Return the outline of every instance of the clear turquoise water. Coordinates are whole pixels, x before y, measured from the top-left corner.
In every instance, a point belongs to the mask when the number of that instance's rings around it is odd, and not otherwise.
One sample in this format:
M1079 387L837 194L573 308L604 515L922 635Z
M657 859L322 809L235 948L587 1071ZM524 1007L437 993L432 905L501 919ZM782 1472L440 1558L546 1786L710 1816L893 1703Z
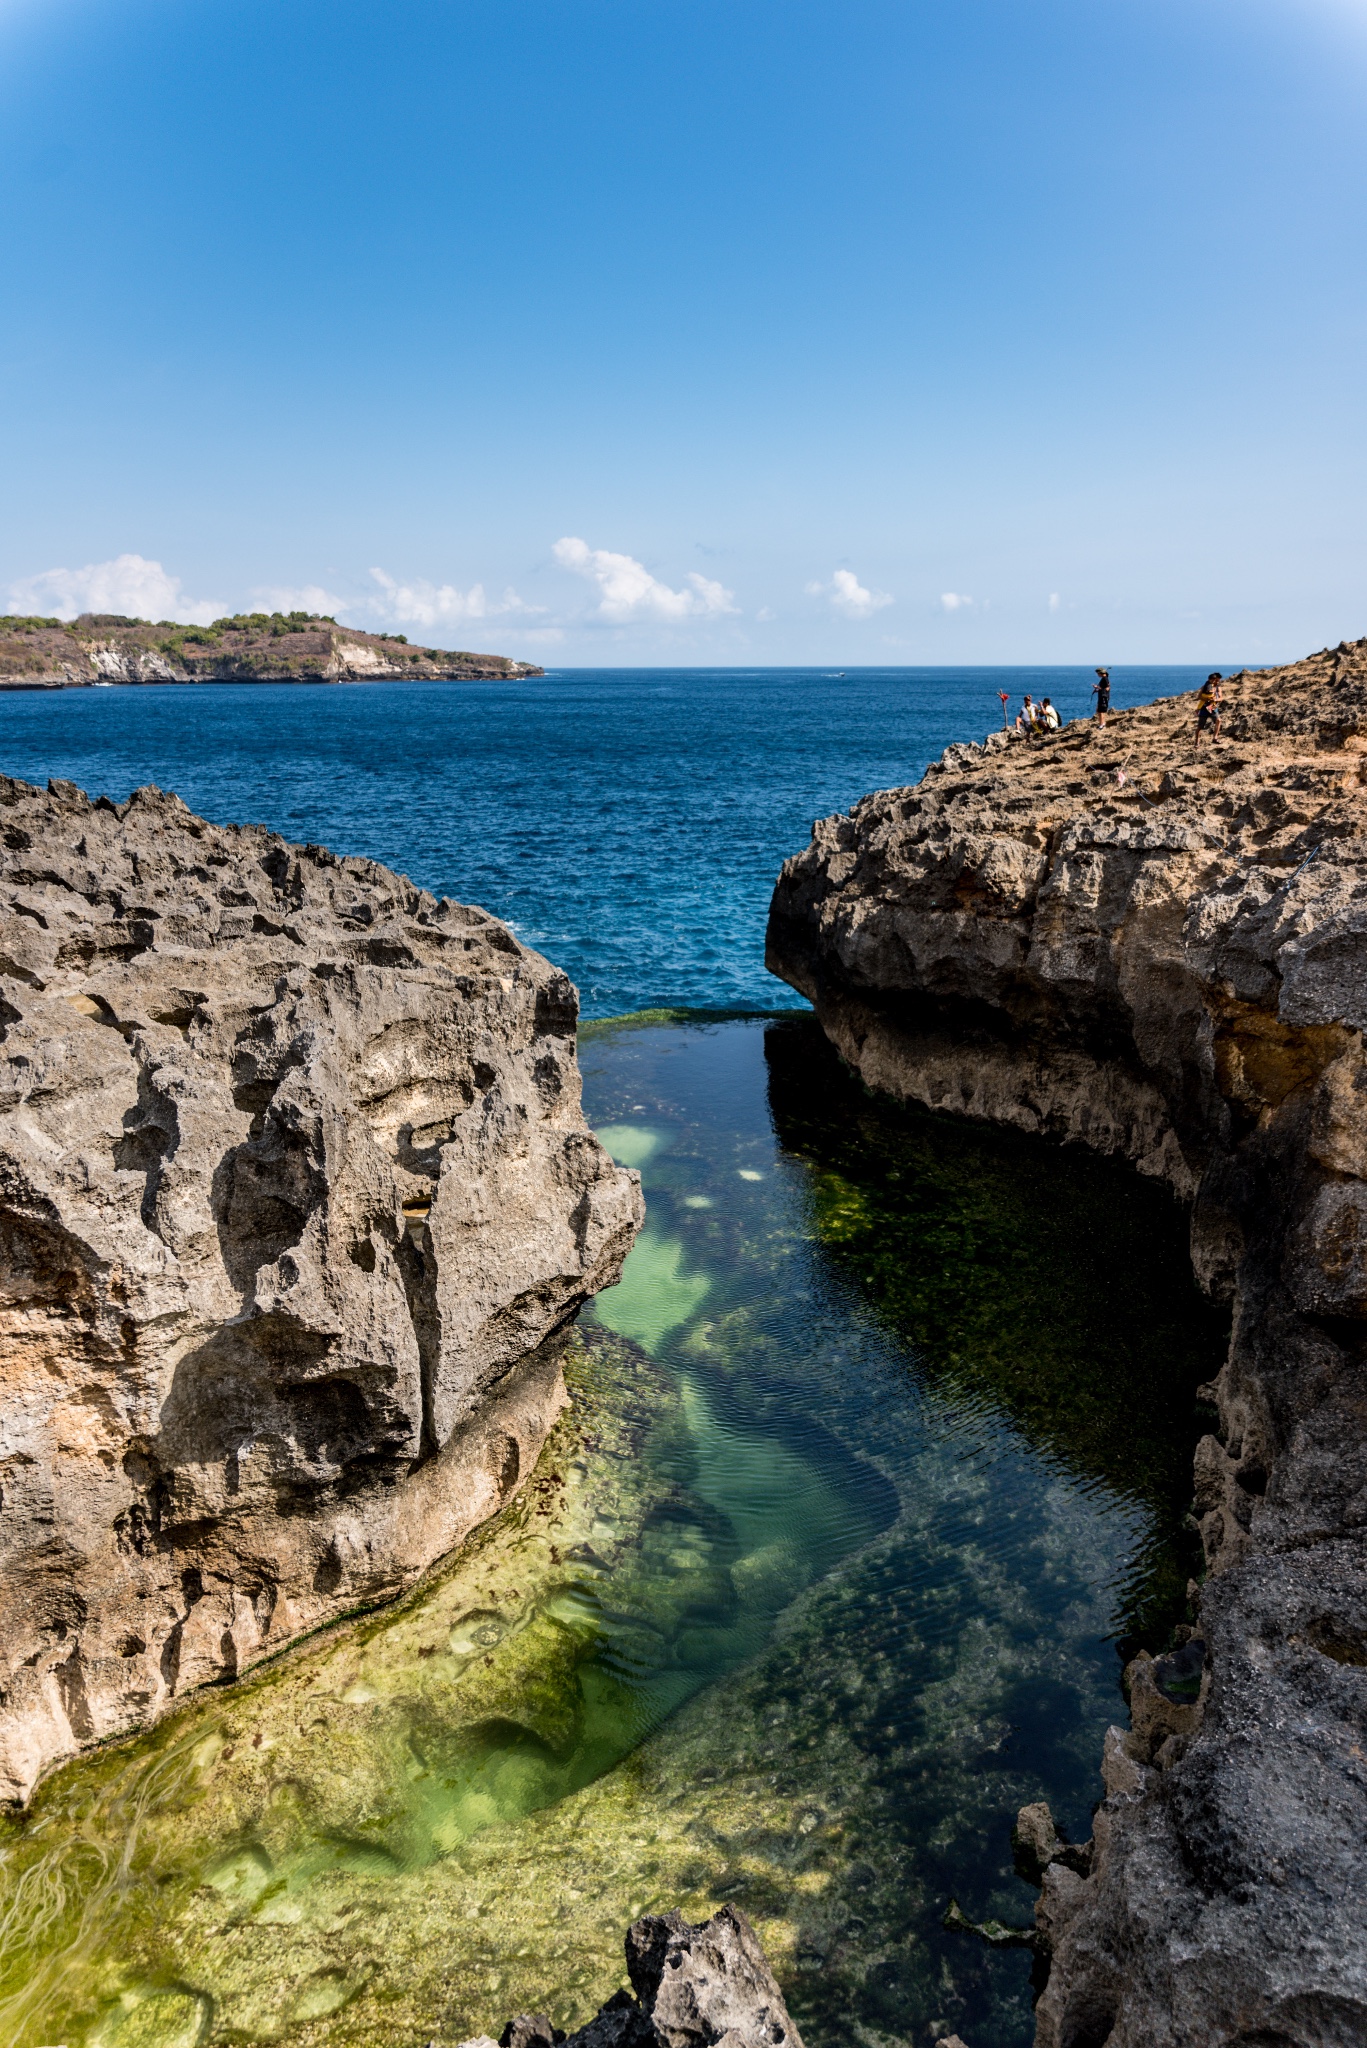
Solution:
M586 1111L616 1156L642 1169L650 1217L621 1284L587 1313L570 1370L576 1398L527 1492L415 1599L238 1687L199 1696L160 1730L62 1771L0 1836L0 2037L17 2048L250 2048L444 2048L527 2007L576 2024L620 1981L622 1929L640 1910L741 1903L760 1926L811 2048L911 2048L955 2027L978 2048L1024 2048L1032 2029L1027 1959L944 1930L951 1895L973 1916L1028 1920L1033 1899L1010 1868L1009 1821L1022 1801L1047 1796L1071 1830L1085 1833L1103 1727L1120 1713L1118 1641L1162 1637L1187 1572L1182 1539L1198 1383L1212 1373L1223 1335L1192 1289L1181 1217L1161 1192L1086 1156L894 1109L845 1078L807 1017L593 1027L581 1039ZM914 774L946 743L992 724L998 683L1086 709L1084 672L563 674L528 684L114 690L0 697L1 766L32 781L58 774L114 796L156 780L202 811L383 858L429 886L489 905L576 975L589 1012L794 1007L760 962L771 879L817 815ZM1190 671L1118 674L1117 702L1187 686Z
M54 775L119 799L149 780L176 791L193 809L219 822L263 821L293 839L376 857L433 890L488 907L573 976L589 1018L653 1007L768 1009L798 1000L763 971L763 934L772 882L783 860L806 844L813 818L848 807L867 791L912 782L950 740L978 737L1001 721L997 689L1051 696L1068 716L1088 710L1091 672L1077 669L785 671L781 670L570 670L519 683L157 687L0 694L0 770L37 782ZM1116 706L1195 686L1196 669L1114 670Z
M1120 1713L1116 1640L1160 1600L1189 1479L1197 1381L1209 1375L1220 1332L1193 1292L1179 1213L1161 1191L1103 1162L876 1103L847 1079L808 1017L705 1024L595 1027L581 1045L587 1109L607 1145L642 1171L650 1214L622 1281L585 1316L568 1371L574 1398L526 1491L417 1595L233 1688L201 1693L159 1730L58 1773L23 1821L0 1827L0 2036L10 2048L448 2047L527 2008L576 2025L620 1982L623 1929L641 1911L740 1904L758 1925L810 2048L925 2048L933 2027L956 2028L977 2048L1024 2048L1032 2033L1028 1956L990 1950L942 1925L951 1896L972 1916L1028 1923L1034 1895L1011 1871L1010 1824L1020 1804L1044 1796L1072 1833L1086 1833L1103 1728Z

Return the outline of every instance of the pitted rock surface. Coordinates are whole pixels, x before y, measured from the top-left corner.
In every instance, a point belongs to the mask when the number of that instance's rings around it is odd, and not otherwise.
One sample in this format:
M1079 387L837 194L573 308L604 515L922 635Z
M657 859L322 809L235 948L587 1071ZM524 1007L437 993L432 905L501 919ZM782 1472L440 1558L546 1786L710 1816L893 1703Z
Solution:
M1041 2048L1177 2048L1189 2043L1342 2047L1367 2040L1367 1061L1367 640L1230 682L1222 738L1196 746L1193 699L1170 699L1034 742L994 733L981 747L954 746L917 786L875 795L815 827L811 847L784 865L770 913L770 967L812 999L831 1039L868 1083L940 1110L986 1118L1125 1156L1190 1202L1196 1274L1234 1310L1231 1350L1214 1388L1221 1424L1198 1448L1193 1495L1208 1560L1192 1651L1131 1669L1132 1726L1109 1737L1088 1874L1055 1857L1044 1867L1040 1917L1054 1960L1037 2018Z
M663 1916L645 1916L632 1925L626 1940L628 1973L640 2003L667 2048L708 2048L708 2044L725 2044L725 2048L802 2048L801 2038L791 2020L760 1943L744 1913L727 1905L705 1923L689 1924L677 1910Z
M565 2038L545 2016L517 2015L500 2036L501 2048L532 2048L532 2044L564 2041L566 2048L803 2048L802 2038L791 2019L758 1937L744 1914L728 1904L706 1922L690 1924L677 1909L663 1916L647 1915L634 1922L625 1938L626 1962L634 1993L617 1991L587 2025ZM485 2036L463 2042L460 2048L484 2048Z
M638 1177L615 1166L583 1122L575 1050L577 994L566 978L486 913L433 897L375 863L291 845L260 827L216 828L153 788L118 806L57 782L44 791L4 778L0 790L0 1796L23 1799L43 1769L88 1741L155 1718L189 1687L230 1676L331 1617L397 1593L499 1506L530 1469L564 1397L557 1341L583 1301L616 1280L643 1214Z

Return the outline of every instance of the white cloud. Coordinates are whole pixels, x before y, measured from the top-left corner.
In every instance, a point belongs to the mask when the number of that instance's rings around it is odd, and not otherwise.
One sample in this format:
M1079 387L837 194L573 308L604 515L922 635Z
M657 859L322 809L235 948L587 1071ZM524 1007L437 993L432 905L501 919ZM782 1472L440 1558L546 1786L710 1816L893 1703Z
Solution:
M688 589L674 590L654 577L642 564L630 556L601 549L590 549L584 540L566 536L555 543L552 552L558 564L596 584L601 594L597 616L617 623L646 615L675 622L689 617L735 613L734 593L720 583L691 572L687 577Z
M765 623L774 621L777 615L769 606L763 606L755 615L757 622Z
M1057 613L1061 607L1061 597L1059 593L1055 592L1049 595L1048 604L1048 608L1051 613Z
M403 584L380 568L372 568L370 574L382 595L365 599L349 609L362 609L394 623L409 623L428 627L460 621L473 620L531 610L510 587L499 599L490 599L479 582L464 592L450 584L436 585L420 578Z
M153 620L168 619L206 625L227 609L221 600L192 599L183 594L180 580L170 575L160 563L135 554L124 554L109 561L85 565L80 569L54 568L11 585L6 610L12 614L54 615L69 620L84 612L113 613Z
M811 582L806 587L810 595L827 595L833 607L850 617L863 618L893 602L891 595L866 588L860 584L856 575L848 569L836 569L829 584Z
M952 592L944 592L939 599L941 607L948 613L953 613L961 609L972 607L974 601L971 596Z

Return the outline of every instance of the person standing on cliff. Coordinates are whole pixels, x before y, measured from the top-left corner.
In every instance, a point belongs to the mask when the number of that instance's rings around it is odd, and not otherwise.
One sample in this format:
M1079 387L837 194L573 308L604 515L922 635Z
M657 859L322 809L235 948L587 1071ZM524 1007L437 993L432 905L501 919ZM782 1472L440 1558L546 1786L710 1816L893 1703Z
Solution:
M1111 684L1108 670L1102 666L1094 670L1098 680L1092 687L1092 693L1096 699L1094 715L1099 728L1104 729L1106 722L1106 715L1110 707Z
M1212 672L1201 687L1197 697L1197 725L1194 744L1198 747L1202 733L1210 727L1214 740L1219 740L1222 703L1222 678L1219 672Z

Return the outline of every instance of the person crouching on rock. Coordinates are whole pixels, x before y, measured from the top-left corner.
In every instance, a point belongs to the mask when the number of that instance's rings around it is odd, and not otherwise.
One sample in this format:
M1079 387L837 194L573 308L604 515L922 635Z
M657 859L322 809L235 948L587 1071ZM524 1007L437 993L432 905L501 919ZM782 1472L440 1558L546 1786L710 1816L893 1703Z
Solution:
M1057 709L1053 706L1050 698L1046 696L1042 701L1039 714L1041 727L1046 736L1059 730L1061 722Z
M1209 729L1214 739L1219 740L1222 703L1222 676L1217 672L1212 672L1201 687L1197 697L1197 721L1195 744L1198 748L1202 733Z
M1102 666L1094 670L1098 680L1092 687L1092 693L1096 699L1094 715L1099 727L1105 729L1106 715L1110 707L1111 684L1108 670Z
M1029 692L1025 692L1022 705L1016 721L1016 730L1030 739L1038 734L1040 716L1039 709L1034 703Z

